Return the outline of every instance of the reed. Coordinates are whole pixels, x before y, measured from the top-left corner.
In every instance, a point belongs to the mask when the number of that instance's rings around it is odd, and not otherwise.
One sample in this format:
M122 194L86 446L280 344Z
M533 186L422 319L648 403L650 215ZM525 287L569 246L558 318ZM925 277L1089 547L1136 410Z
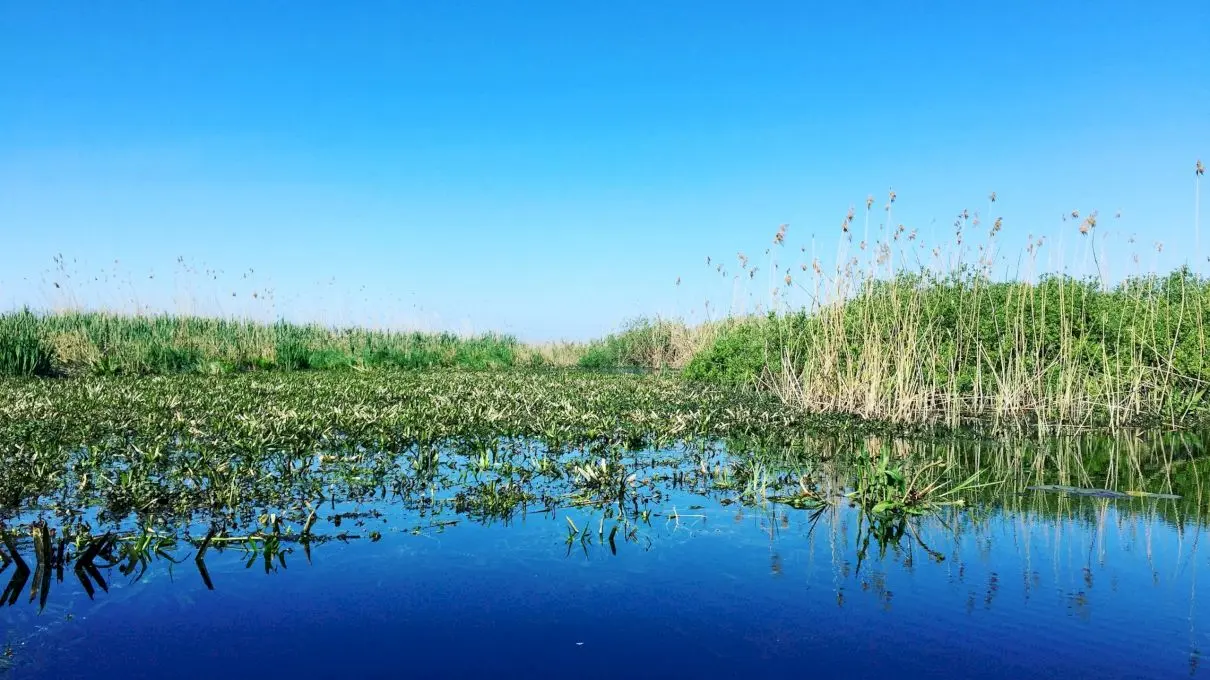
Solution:
M465 337L447 333L427 333L329 327L281 322L270 324L241 320L169 315L121 315L99 312L65 312L41 315L26 310L0 315L0 376L43 375L149 375L183 373L223 373L254 370L279 370L455 367L494 368L546 362L543 354L524 354L514 337L493 334Z
M1143 426L1190 427L1210 416L1206 398L1210 382L1206 323L1210 320L1210 281L1187 266L1165 274L1137 274L1111 284L1097 247L1097 213L1085 215L1076 230L1085 243L1085 256L1096 263L1098 275L1034 274L1043 240L1032 238L1022 258L1026 268L1007 278L993 275L1003 221L995 219L983 244L969 244L969 233L979 222L966 210L955 220L955 242L921 258L923 247L903 225L884 231L877 244L861 242L850 257L855 216L852 210L843 222L838 266L830 270L817 261L800 264L801 280L786 270L768 315L736 317L686 364L685 376L693 380L764 388L810 412L840 412L897 423L961 425L989 424L994 428L1048 432L1060 429ZM785 241L784 227L773 240L776 249ZM788 302L796 294L808 300L798 307ZM741 270L754 271L742 255Z

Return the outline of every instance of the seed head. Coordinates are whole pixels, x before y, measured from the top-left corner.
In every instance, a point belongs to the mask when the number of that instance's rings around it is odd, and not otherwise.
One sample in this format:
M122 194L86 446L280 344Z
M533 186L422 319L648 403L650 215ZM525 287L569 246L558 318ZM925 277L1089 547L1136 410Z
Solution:
M867 196L866 203L867 210L871 209L874 199L873 194Z
M1079 217L1079 211L1077 210L1072 210L1070 214L1072 219L1078 219Z
M1196 163L1195 168L1195 172L1196 176L1200 177L1200 176L1204 175L1205 169L1203 164L1200 158Z
M1086 235L1096 226L1097 219L1097 215L1096 211L1094 211L1088 215L1080 226L1080 233Z
M997 199L997 195L995 191L992 191L989 196L989 200L991 203L995 203Z
M889 203L892 204L894 203L897 197L897 193L893 190L889 190Z
M791 275L787 273L784 278L785 284L787 286L791 285L792 281Z
M678 276L676 280L675 285L677 286L681 285L681 277Z

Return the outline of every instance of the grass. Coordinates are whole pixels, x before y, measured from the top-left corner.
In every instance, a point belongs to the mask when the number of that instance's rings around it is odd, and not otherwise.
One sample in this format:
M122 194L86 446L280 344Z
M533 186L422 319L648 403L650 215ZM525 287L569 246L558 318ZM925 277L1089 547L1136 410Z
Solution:
M955 427L975 421L1043 430L1060 427L1190 426L1205 418L1210 375L1206 322L1210 320L1210 281L1180 269L1167 276L1131 278L1110 289L1097 282L1061 276L1046 277L1036 283L991 281L987 276L970 270L944 276L901 273L891 280L868 280L854 295L836 303L732 324L687 364L684 376L700 382L763 387L812 412L838 411L897 422L941 422Z
M787 235L783 225L768 252L775 286L767 313L731 318L685 364L684 375L692 381L764 389L807 411L845 413L897 423L991 426L992 430L1039 431L1142 427L1192 428L1210 420L1210 280L1188 265L1167 273L1141 272L1139 253L1132 254L1134 274L1114 279L1109 274L1111 259L1096 213L1071 212L1063 228L1080 242L1075 259L1061 249L1045 268L1039 261L1048 240L1031 236L1013 271L1008 268L998 240L1004 224L998 217L987 229L967 210L957 216L953 241L930 249L903 225L891 226L892 190L886 208L886 225L869 237L874 199L866 200L864 239L857 243L856 210L843 219L835 267L825 266L818 258L792 266L778 263ZM741 253L736 281L755 280L758 268ZM1063 272L1092 268L1097 274L1080 277ZM989 197L989 213L995 206L995 193ZM980 243L971 234L985 234Z
M473 337L349 328L343 329L285 323L265 324L246 321L167 315L151 316L125 316L93 312L69 312L43 315L25 311L0 315L0 376L152 375L279 370L361 370L375 368L406 368L457 367L477 369L546 364L561 355L555 350L527 350L512 337L490 334Z
M640 318L627 322L621 331L596 341L523 344L509 336L494 334L464 337L446 333L396 332L285 323L268 324L241 320L169 315L122 315L99 312L60 312L46 315L24 310L0 315L0 376L165 375L184 373L216 374L249 371L347 370L445 368L490 369L552 367L577 367L595 370L631 369L646 370L681 369L700 348L712 341L718 329L715 325L690 327L678 321Z
M657 318L653 319L639 317L628 321L620 331L586 345L576 363L580 368L597 369L629 368L653 370L680 369L687 365L698 352L713 342L723 324L704 324L689 326L682 321Z
M778 229L769 251L768 276L775 282L767 313L734 316L693 326L669 318L634 318L619 331L597 341L527 346L501 334L471 337L175 316L131 316L77 312L38 314L27 311L0 315L0 376L154 375L317 370L359 372L373 369L571 367L598 371L623 369L678 372L690 383L769 392L803 412L842 414L904 426L989 426L992 430L1046 432L1152 427L1189 429L1210 421L1210 280L1190 268L1112 279L1098 215L1071 212L1067 228L1080 242L1078 261L1040 268L1039 253L1047 241L1031 236L1015 272L999 273L1001 218L984 227L965 209L954 222L954 242L930 249L903 225L892 226L893 190L886 206L886 221L870 239L874 197L865 201L864 238L857 242L856 210L845 216L834 268L815 260L783 265L776 260L785 247L787 226ZM741 253L736 281L755 280L758 269ZM1038 274L1034 272L1095 266L1096 275ZM1200 206L1195 206L1195 251L1200 252ZM976 231L987 235L981 244L970 241ZM993 192L988 201L989 220L997 199ZM1198 201L1203 166L1196 167ZM726 278L724 265L706 261Z

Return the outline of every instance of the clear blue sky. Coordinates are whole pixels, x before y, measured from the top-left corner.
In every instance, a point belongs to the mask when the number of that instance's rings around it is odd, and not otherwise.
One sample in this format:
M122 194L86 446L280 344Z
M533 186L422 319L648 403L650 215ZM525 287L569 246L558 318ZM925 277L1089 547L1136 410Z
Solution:
M742 249L759 265L779 223L790 223L784 262L811 250L834 255L843 214L876 193L875 221L890 186L899 194L892 216L934 243L950 240L954 215L965 208L986 213L988 192L998 192L995 214L1005 219L1003 252L1017 254L1028 232L1078 240L1075 224L1059 221L1062 212L1101 210L1100 232L1118 231L1124 261L1126 232L1138 233L1145 257L1167 267L1193 256L1194 160L1210 158L1210 2L945 2L917 3L511 2L0 2L0 306L147 305L156 309L511 332L530 339L588 337L638 313L701 317L705 299L722 310L733 298L733 284L705 266L707 254L736 271L735 254ZM274 289L271 306L251 292ZM65 256L64 274L51 259Z

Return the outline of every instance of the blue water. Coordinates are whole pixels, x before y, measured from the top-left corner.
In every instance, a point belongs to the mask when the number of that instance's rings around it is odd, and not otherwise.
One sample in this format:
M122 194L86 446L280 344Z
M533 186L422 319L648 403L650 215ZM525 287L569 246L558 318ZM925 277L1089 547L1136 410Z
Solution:
M771 677L1022 678L1169 678L1205 676L1199 655L1210 648L1210 611L1198 586L1210 559L1199 525L1161 518L1162 501L1080 500L1029 504L1016 511L998 510L995 503L918 519L911 534L880 555L876 543L859 559L860 514L843 502L820 513L773 504L725 505L718 498L679 491L664 496L629 541L597 538L601 510L567 508L481 524L464 517L448 527L389 501L337 508L382 511L357 529L361 538L313 545L309 562L300 545L266 571L264 562L232 550L210 551L205 560L214 589L208 590L187 549L180 564L157 558L137 583L114 567L102 570L109 589L90 598L71 570L54 583L44 611L24 593L14 606L0 608L0 643L11 645L7 674L14 678L416 677L730 678L758 674ZM592 538L568 542L569 518ZM931 558L921 541L944 559Z

